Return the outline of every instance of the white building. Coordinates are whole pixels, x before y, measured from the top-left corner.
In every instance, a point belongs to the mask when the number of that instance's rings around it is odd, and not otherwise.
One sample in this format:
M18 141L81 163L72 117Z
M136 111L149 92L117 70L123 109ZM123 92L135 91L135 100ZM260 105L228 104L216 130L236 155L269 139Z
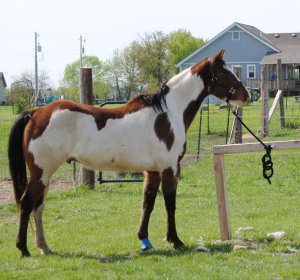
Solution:
M3 72L0 72L0 105L4 105L6 101L4 92L6 87L7 87L7 85L4 77Z

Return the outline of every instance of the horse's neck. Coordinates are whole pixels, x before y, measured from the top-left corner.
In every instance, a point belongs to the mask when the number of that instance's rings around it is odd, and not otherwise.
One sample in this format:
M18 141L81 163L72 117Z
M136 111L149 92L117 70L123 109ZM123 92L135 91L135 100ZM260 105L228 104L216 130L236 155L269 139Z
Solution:
M169 86L170 90L166 97L166 101L168 110L173 116L177 116L178 119L184 121L185 127L187 129L194 118L202 102L206 96L204 92L204 84L201 78L196 75L192 75L192 74L189 68L171 79L167 84Z

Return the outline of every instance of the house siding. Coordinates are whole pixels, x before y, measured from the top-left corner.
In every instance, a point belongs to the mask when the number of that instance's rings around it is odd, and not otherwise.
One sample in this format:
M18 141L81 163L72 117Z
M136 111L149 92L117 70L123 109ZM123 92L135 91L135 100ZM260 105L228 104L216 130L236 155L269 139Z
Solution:
M187 60L181 65L181 70L185 69L193 65L197 62L211 56L216 53L222 49L225 49L225 59L229 68L231 69L235 66L240 66L242 69L242 76L241 78L244 83L248 79L247 75L248 65L255 65L255 79L260 79L260 61L264 55L268 52L272 51L272 49L243 30L237 26L233 27L219 37L214 40L213 43L203 47L201 51L197 52ZM240 40L232 40L232 32L235 31L240 32Z
M281 58L282 66L283 81L282 86L300 94L300 76L299 72L300 66L300 33L264 33L254 26L238 23L234 23L216 36L210 40L203 46L176 65L182 70L191 66L207 57L210 57L222 49L225 49L225 60L228 67L236 73L247 87L256 88L260 88L261 69L261 65L267 65L269 70L269 77L267 77L269 84L269 89L273 91L277 90L277 60ZM255 65L255 75L251 77L248 76L248 70L251 65ZM239 32L234 37L233 32ZM290 75L292 70L295 75Z

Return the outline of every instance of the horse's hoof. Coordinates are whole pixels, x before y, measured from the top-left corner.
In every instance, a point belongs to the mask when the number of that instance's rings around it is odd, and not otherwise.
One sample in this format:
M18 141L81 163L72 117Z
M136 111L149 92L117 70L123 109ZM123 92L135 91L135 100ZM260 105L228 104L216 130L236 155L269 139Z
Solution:
M142 241L141 250L144 251L148 250L153 248L151 243L149 239L148 238L144 238L140 241Z
M183 242L179 241L180 242L174 242L174 246L173 244L174 249L184 249L185 248L185 244Z
M48 255L53 253L51 249L47 248L43 249L40 249L41 255Z
M22 250L22 256L21 254L22 259L24 257L30 257L31 256L28 250L27 249L23 249L25 250Z
M177 237L174 238L168 237L166 239L168 242L173 243L173 248L176 249L181 249L185 247L185 244Z
M185 249L185 245L183 244L179 245L175 244L177 245L174 244L173 248L177 250L181 250Z

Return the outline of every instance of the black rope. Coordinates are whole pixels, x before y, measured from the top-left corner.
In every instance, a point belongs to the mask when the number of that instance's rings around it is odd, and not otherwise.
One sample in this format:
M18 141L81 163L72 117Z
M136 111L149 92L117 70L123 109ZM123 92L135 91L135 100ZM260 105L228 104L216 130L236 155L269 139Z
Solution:
M272 148L269 144L266 149L265 147L266 153L262 158L263 170L263 176L267 181L268 179L269 184L271 184L270 178L273 176L274 172L273 168L273 164L271 156L271 152Z
M226 143L224 144L228 144L229 130L230 115L230 107L228 104L228 110L227 121L226 136Z
M272 145L267 145L262 142L250 129L241 119L237 113L238 112L233 111L233 113L235 116L239 121L249 132L258 142L260 142L264 148L266 152L264 156L262 157L263 171L263 176L267 181L268 179L269 184L271 184L271 180L269 179L273 176L274 172L272 159L271 156Z

